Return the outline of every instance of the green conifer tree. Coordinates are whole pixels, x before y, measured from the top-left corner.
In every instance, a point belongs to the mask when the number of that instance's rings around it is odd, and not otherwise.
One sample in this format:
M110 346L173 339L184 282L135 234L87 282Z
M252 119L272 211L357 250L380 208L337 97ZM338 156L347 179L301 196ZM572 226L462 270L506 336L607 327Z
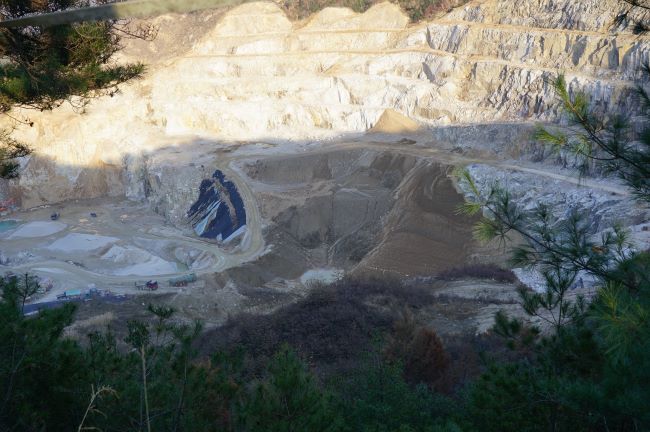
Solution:
M259 432L296 432L301 431L320 432L327 432L340 430L339 418L333 409L330 396L319 388L313 376L307 370L296 354L287 346L283 346L273 358L268 368L268 377L263 381L254 385L241 405L239 416L242 431Z
M96 22L70 24L48 27L0 28L0 56L4 59L0 66L0 113L7 115L13 107L20 107L41 110L49 110L67 101L81 110L91 98L115 94L119 84L142 75L144 67L141 63L120 65L113 62L114 55L121 47L121 40L124 35L142 38L155 38L155 27L147 26L130 30L125 24L114 20ZM32 14L46 13L65 9L83 7L89 4L89 0L1 0L0 5L0 19L6 20ZM11 138L11 130L5 130L0 135L0 178L14 178L19 173L16 158L29 155L29 148ZM32 124L28 118L12 116L15 121Z

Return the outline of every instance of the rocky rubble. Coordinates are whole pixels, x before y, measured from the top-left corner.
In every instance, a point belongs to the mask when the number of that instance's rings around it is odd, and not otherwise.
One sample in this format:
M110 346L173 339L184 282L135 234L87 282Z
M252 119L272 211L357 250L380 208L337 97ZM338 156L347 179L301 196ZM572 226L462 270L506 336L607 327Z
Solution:
M508 190L523 210L531 210L540 204L551 206L559 219L565 219L572 211L588 216L590 234L597 235L617 224L632 227L639 225L644 227L650 220L650 209L645 206L631 200L623 185L619 185L620 193L614 193L606 187L612 183L601 182L605 189L600 189L598 183L587 186L582 186L578 184L571 186L562 180L539 176L532 173L506 171L485 165L475 164L468 166L468 171L476 183L481 193L485 193L491 186L496 184ZM568 171L564 172L557 170L563 174L580 180L577 173ZM638 246L642 250L650 248L650 243L646 244L644 239Z
M563 180L540 176L533 173L507 171L486 165L474 164L466 167L481 195L485 196L492 187L497 186L507 190L524 211L534 209L541 205L547 205L558 220L566 220L574 211L582 216L587 224L588 233L597 243L605 232L618 225L626 228L630 234L631 248L637 251L650 250L650 208L631 199L624 186L611 182L588 180L589 185L576 184L572 186ZM518 278L528 286L538 291L543 291L546 286L545 280L537 269L514 269ZM577 284L582 288L590 289L598 283L595 278L585 273L580 273ZM577 173L566 170L557 170L559 175L572 177L576 180L580 180ZM474 198L466 183L460 181L459 186L468 197Z

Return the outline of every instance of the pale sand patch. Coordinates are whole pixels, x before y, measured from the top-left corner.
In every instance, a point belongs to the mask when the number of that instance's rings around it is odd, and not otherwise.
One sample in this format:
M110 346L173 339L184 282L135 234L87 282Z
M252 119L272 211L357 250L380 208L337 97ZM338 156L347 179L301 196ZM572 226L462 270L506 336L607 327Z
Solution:
M112 273L118 276L147 276L158 275L173 274L178 272L178 268L176 264L171 262L166 261L159 257L154 256L153 255L149 261L117 270Z
M111 261L117 264L129 265L111 272L112 274L122 276L145 276L163 274L170 274L179 271L177 266L174 262L169 262L142 249L132 246L128 246L124 247L115 245L102 256L103 259Z
M64 270L55 268L38 267L32 269L33 271L38 272L48 273L55 274L68 274L68 272Z
M300 278L301 283L304 285L311 283L320 283L329 284L335 282L343 277L344 271L340 269L328 268L322 268L320 269L313 269L309 270L303 274Z
M106 246L118 240L117 238L97 235L77 233L70 233L64 237L55 241L46 248L50 250L65 252L88 252L96 250Z
M35 221L33 222L29 222L18 227L7 239L30 238L45 237L60 232L68 226L64 223L53 221Z

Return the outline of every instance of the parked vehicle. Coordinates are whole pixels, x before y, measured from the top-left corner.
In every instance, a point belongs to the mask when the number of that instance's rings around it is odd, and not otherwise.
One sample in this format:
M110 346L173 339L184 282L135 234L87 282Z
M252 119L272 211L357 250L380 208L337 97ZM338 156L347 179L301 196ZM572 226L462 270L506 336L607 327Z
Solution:
M136 289L141 290L145 290L154 291L158 289L159 287L158 282L154 280L150 280L146 282L135 282L135 285Z
M77 289L75 290L68 290L64 291L64 293L57 296L57 299L62 300L66 300L77 299L82 297L82 291Z
M56 213L52 213L50 217L52 221L55 221L59 219L60 215L58 212L54 212Z

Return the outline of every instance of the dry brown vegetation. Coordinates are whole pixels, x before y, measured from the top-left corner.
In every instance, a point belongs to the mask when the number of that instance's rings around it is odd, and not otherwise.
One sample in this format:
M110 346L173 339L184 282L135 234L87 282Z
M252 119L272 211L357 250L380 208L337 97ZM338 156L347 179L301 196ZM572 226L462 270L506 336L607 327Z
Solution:
M245 314L233 317L223 326L205 334L198 344L203 352L208 353L220 349L229 350L236 346L256 362L247 366L255 370L274 354L283 343L287 343L299 352L305 360L317 369L346 369L354 364L353 360L372 347L373 340L389 331L397 317L395 312L404 307L417 307L435 302L432 295L428 289L404 287L399 281L383 280L361 280L345 279L329 286L318 287L304 299L282 308L273 314L262 316Z
M505 359L520 355L504 349L499 337L491 333L479 335L470 335L458 336L444 342L433 328L419 325L410 310L404 309L399 317L394 323L392 331L386 337L382 354L388 362L402 364L406 381L412 384L424 383L437 392L449 395L453 394L483 371L485 364L483 356L487 354L491 358Z
M442 341L435 331L429 328L418 326L412 313L407 308L402 314L401 318L395 322L393 331L388 337L384 352L385 357L390 361L403 363L405 377L408 381L416 383L425 383L439 391L448 390L449 383L444 380L450 365L450 358L443 345Z
M271 314L263 316L248 314L231 317L225 326L206 332L196 344L205 355L222 350L227 352L238 351L245 353L244 365L247 373L256 375L262 372L263 366L285 342L295 349L317 374L324 378L348 373L356 369L367 352L379 349L386 360L404 365L404 378L411 383L425 383L438 391L451 394L466 382L480 373L483 367L481 352L488 352L501 357L495 337L488 335L457 335L446 341L440 338L435 330L419 321L411 311L422 311L438 301L430 286L415 286L388 279L356 279L348 278L331 285L317 287L306 297Z

